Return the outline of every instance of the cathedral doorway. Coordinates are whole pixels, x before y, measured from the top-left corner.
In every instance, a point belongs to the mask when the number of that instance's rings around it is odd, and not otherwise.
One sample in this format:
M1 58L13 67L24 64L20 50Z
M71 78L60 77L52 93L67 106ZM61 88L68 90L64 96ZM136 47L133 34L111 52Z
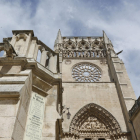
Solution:
M113 140L113 137L120 134L121 133L121 129L118 122L117 121L114 116L113 116L105 109L100 106L93 103L92 103L90 104L89 104L80 109L73 118L70 125L69 132L72 134L77 134L75 135L79 136L79 140Z

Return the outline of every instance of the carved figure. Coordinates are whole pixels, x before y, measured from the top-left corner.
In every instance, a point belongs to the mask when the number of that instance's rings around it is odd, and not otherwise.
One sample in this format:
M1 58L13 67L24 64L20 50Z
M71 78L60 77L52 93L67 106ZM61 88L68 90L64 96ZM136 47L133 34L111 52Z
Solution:
M8 40L4 40L4 43L1 43L0 46L0 51L3 51L3 49L6 53L6 57L11 57L12 58L16 56L18 56L13 47L9 42Z

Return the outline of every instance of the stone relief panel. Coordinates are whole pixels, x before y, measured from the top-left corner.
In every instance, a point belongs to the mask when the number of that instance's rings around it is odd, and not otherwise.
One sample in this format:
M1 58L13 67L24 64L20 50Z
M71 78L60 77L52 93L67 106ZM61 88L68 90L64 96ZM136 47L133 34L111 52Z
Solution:
M89 63L83 62L85 63L79 63L73 67L72 72L72 77L76 80L74 81L81 82L98 82L101 78L101 70L94 65L95 64Z
M79 135L82 137L98 137L109 138L109 131L104 124L99 121L96 117L88 117L87 121L86 119L85 121L79 128Z
M76 139L83 140L86 138L90 138L91 140L95 139L97 140L100 138L102 138L108 140L128 140L130 134L122 132L120 127L116 119L106 110L98 105L97 105L93 103L89 104L80 109L73 118L70 125L69 130L69 132L64 133L63 138L65 140L74 140Z

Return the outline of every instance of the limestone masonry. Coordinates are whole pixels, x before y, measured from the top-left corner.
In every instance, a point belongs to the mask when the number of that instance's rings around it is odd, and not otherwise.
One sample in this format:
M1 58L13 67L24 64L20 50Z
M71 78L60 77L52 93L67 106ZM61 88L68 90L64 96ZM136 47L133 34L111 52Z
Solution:
M54 51L52 50L35 36L33 30L13 30L13 37L4 38L2 43L0 43L0 51L4 51L4 55L0 59L0 140L140 140L140 97L137 101L123 62L118 56L120 52L116 53L111 42L104 31L102 36L93 36L89 37L81 36L61 36L60 29L58 32L54 47ZM37 57L40 50L41 56Z

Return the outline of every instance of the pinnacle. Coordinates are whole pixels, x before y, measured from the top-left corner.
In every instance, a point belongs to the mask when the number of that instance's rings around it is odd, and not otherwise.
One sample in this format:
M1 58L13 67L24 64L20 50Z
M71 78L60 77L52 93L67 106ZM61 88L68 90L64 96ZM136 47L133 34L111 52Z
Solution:
M56 40L55 39L55 43L62 43L62 38L60 29L59 29Z

